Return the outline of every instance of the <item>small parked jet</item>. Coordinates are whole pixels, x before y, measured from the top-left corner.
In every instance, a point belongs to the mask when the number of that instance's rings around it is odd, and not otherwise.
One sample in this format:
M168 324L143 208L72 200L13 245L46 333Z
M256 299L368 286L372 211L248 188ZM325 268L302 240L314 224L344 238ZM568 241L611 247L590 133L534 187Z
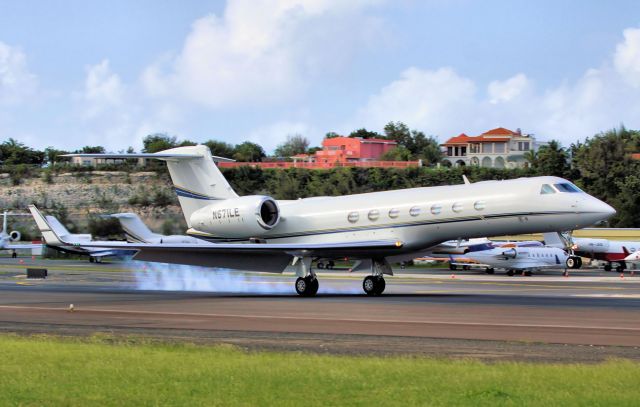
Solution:
M91 247L85 245L94 242L91 234L72 234L67 229L58 219L53 216L48 216L44 217L33 205L29 205L29 209L44 239L47 246L59 251L78 255L89 256L89 261L100 263L104 257L129 257L134 255L135 251L130 249L122 248ZM55 233L60 239L64 240L65 244L58 244L56 240L52 241L47 237L51 233ZM48 225L43 228L44 224Z
M462 258L476 264L474 265L484 267L487 274L494 274L495 268L506 269L508 275L512 276L518 271L523 271L525 275L531 275L531 271L546 268L565 268L563 275L567 275L567 263L570 257L564 250L555 247L525 246L518 246L515 244L506 244L508 245L497 246L486 250L470 251L462 255L452 255L453 264L464 264L468 265L468 263L455 263Z
M27 214L18 214L8 213L6 210L3 214L3 224L2 229L0 232L0 250L12 250L12 258L17 256L15 250L20 249L32 249L37 248L43 245L37 244L14 244L11 242L20 241L21 235L19 231L12 231L7 233L8 221L8 216L30 216Z
M384 275L393 275L389 261L405 261L417 257L427 249L441 242L453 239L574 229L591 225L613 215L615 211L611 206L585 193L568 181L558 177L539 177L398 190L331 197L318 197L294 200L278 200L266 195L238 196L214 163L226 159L212 156L207 146L199 145L176 148L152 154L76 154L66 156L110 158L155 158L166 162L188 227L187 234L218 243L213 245L128 243L126 247L137 250L136 260L174 263L269 272L295 272L298 277L294 286L300 295L315 295L318 289L318 281L311 265L315 259L356 259L370 265L371 274L363 280L363 290L370 295L381 294L385 288ZM91 242L92 247L114 248L119 246L108 243ZM65 244L64 240L48 232L47 240Z

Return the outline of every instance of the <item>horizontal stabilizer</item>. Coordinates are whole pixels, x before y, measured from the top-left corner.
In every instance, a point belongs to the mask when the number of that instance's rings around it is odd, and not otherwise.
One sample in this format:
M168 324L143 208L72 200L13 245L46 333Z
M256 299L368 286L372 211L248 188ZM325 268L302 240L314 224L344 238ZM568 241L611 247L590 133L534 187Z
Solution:
M111 153L77 153L60 155L60 157L73 157L90 158L113 159L137 159L141 158L150 159L157 159L165 161L174 160L187 160L203 158L203 155L197 154L183 154L165 153L159 152L161 153L125 153L121 154ZM235 160L223 157L215 156L211 155L213 161L220 162L235 162Z

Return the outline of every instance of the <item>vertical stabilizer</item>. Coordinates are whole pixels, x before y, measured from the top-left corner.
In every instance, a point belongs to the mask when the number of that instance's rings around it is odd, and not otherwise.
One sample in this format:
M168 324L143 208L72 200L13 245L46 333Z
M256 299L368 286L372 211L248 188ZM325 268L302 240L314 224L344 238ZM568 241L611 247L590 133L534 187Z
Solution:
M119 213L111 215L111 216L118 219L126 235L129 242L146 243L150 243L153 239L162 236L152 232L147 226L139 217L139 216L133 213Z
M166 161L170 175L188 226L191 227L190 222L191 213L208 205L213 201L229 199L238 197L220 171L216 165L208 147L204 145L192 146L180 147L160 152L157 154L168 156L159 159ZM199 155L195 158L191 157L187 158L179 157L181 155Z

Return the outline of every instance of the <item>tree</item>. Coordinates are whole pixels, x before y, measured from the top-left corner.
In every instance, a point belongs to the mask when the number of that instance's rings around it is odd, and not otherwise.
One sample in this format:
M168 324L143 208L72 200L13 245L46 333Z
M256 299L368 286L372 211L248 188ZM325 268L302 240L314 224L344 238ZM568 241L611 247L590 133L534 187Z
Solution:
M0 158L5 165L29 164L34 165L40 165L44 162L45 152L34 150L12 138L9 138L8 140L0 144Z
M410 130L407 125L401 122L393 122L393 121L384 126L384 130L385 134L385 138L395 141L401 146L407 147L411 150L412 139Z
M380 134L376 132L366 130L365 128L362 128L357 130L350 133L348 137L356 138L355 137L366 139L373 138L382 138L384 137Z
M546 145L541 146L538 151L534 156L528 158L533 158L532 167L539 175L551 175L561 177L565 177L569 169L568 158L568 154L566 150L560 146L559 141L553 140Z
M288 158L298 154L302 154L307 152L309 145L309 140L305 137L299 134L298 134L288 136L286 141L278 146L275 150L275 156Z
M402 146L398 146L389 150L383 154L380 158L380 160L385 161L409 161L412 155L410 151L406 147Z
M201 144L207 145L210 150L212 155L221 157L230 158L234 156L235 152L235 147L232 145L222 141L213 140L209 140Z
M326 132L325 138L328 139L339 137L341 136L335 132L328 132L327 134Z
M235 147L235 153L233 154L233 158L238 161L247 162L257 162L262 160L266 155L264 149L258 144L246 141L240 144Z
M48 147L44 149L45 158L45 162L49 163L51 165L58 161L60 156L68 153L67 151L59 150L53 147Z
M410 130L408 126L401 122L389 122L384 128L386 138L397 142L399 146L404 147L411 152L409 159L422 159L428 163L432 164L440 162L442 154L438 140L431 136L427 137L423 132L416 130Z
M105 152L105 148L101 146L85 146L80 149L81 150L76 150L75 153L90 154L104 154Z
M146 136L143 140L143 147L142 152L147 153L153 153L164 150L170 149L178 146L178 144L175 136L170 136L166 134L162 133L157 133Z

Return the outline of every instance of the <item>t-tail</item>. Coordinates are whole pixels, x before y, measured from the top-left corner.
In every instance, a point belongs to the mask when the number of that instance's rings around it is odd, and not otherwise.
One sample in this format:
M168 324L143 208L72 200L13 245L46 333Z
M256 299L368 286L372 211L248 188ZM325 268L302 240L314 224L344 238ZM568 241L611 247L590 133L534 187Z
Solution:
M160 235L153 233L135 213L119 213L110 215L110 216L118 219L122 228L127 236L127 240L132 243L149 243L155 238L160 236Z

